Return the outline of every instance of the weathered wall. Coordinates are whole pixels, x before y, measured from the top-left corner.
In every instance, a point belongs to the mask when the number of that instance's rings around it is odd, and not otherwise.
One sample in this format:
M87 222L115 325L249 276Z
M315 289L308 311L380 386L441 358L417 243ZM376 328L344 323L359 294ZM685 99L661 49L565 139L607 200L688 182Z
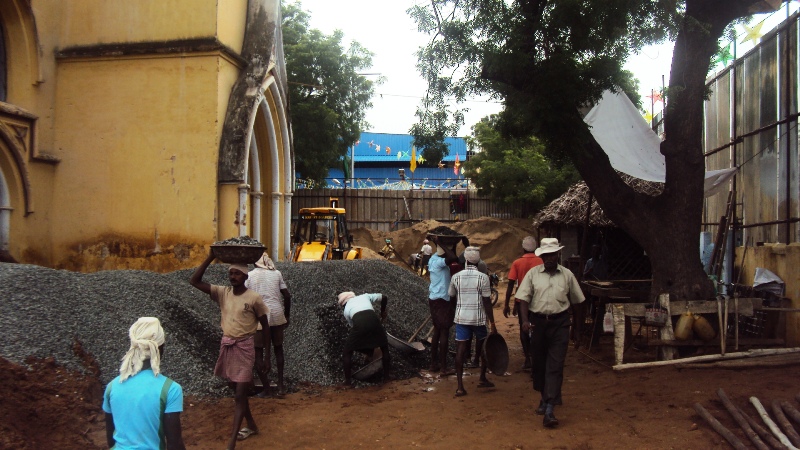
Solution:
M8 98L0 106L0 132L6 129L10 139L0 139L0 169L8 187L9 206L0 204L0 208L10 209L8 251L21 262L85 271L126 268L166 271L194 265L206 255L208 243L239 234L233 215L224 210L238 201L237 193L218 184L219 148L232 86L240 76L246 62L241 57L249 0L220 0L212 2L189 0L87 0L68 2L49 0L9 0L0 2L0 16L7 34ZM14 128L14 119L31 116L30 128ZM23 114L6 116L2 113L16 108ZM271 151L262 145L259 152Z
M785 283L785 296L791 300L791 308L800 308L800 278L797 271L800 266L800 243L787 244L768 244L749 248L746 253L741 280L743 284L752 284L756 267L766 268L780 277ZM792 347L800 346L800 313L788 312L784 315L786 319L786 336L787 346ZM744 248L740 246L737 250L736 262L740 264Z

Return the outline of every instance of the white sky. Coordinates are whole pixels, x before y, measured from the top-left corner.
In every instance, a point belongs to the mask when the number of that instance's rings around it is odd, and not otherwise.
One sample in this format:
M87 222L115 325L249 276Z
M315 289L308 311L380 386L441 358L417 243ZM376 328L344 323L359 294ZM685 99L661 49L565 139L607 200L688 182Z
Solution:
M371 125L369 132L407 134L409 129L417 120L414 114L426 89L426 84L416 71L416 50L427 42L426 36L418 32L414 22L406 13L406 9L425 0L301 0L302 8L310 13L310 26L328 34L339 28L345 33L344 44L348 46L350 41L356 40L373 53L373 67L365 72L370 73L380 73L386 81L377 87L372 107L367 113L367 120ZM626 70L631 70L639 80L643 107L649 111L651 89L658 91L662 86L662 74L664 78L664 84L668 85L672 51L672 43L647 47L640 54L631 56L625 66ZM465 125L459 130L459 136L471 135L470 128L483 117L500 111L501 104L476 99L465 104L470 110L465 117ZM750 25L754 25L766 18L761 33L765 33L786 17L785 7L778 12L758 17ZM753 46L752 42L738 43L737 56L741 56ZM797 2L790 2L790 13L798 9ZM740 25L736 30L740 36L745 32ZM655 112L661 111L661 105L656 103ZM283 0L288 3L294 0Z

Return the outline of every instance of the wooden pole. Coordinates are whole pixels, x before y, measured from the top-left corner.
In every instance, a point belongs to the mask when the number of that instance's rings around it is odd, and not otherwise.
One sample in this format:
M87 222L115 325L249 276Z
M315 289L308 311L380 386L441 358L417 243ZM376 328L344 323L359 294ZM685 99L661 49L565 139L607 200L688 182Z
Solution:
M663 293L658 296L660 306L667 309L668 318L665 325L660 328L659 332L661 340L673 340L675 339L672 325L670 303L670 298L668 293ZM675 357L675 348L670 346L660 346L659 351L661 360L673 360Z
M787 448L782 444L766 429L762 425L743 410L737 407L737 410L740 414L748 423L757 434L774 449L783 450Z
M661 366L674 365L680 363L696 362L735 359L749 358L767 355L772 355L794 353L800 352L800 348L795 347L793 348L769 349L756 349L743 352L730 353L725 355L704 355L679 359L668 361L658 361L639 363L618 364L613 367L614 370L620 370ZM615 335L615 351L617 346ZM615 322L615 334L616 332L616 320ZM619 359L621 362L621 354Z
M780 427L794 446L800 446L800 437L792 425L788 420L782 409L781 404L779 400L773 400L771 405L773 414L775 417L776 421Z
M763 442L749 424L739 412L727 396L721 387L716 391L723 404L728 411L753 444L760 450L770 450L770 447Z
M747 450L748 447L732 433L711 415L703 406L698 403L694 403L694 408L697 412L708 424L731 444L736 450Z
M800 425L800 411L794 408L795 407L786 401L781 401L781 405L786 414L795 422Z
M791 450L799 450L793 446L787 437L769 416L761 403L755 396L749 398L751 404L755 407L764 422L775 437L786 447Z

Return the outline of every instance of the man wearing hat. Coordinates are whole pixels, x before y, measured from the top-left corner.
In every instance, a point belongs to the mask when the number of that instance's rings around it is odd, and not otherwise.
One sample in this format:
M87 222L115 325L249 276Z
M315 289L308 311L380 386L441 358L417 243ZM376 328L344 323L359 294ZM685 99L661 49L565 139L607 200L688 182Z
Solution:
M182 438L180 415L183 409L183 391L179 384L160 373L160 362L164 349L165 335L158 319L153 317L141 317L129 328L130 347L123 358L119 375L110 382L105 389L102 406L105 414L107 445L111 448L161 448L185 450Z
M228 449L234 449L237 440L243 440L259 432L251 413L248 400L248 391L252 383L254 364L260 371L264 361L257 361L255 357L254 338L259 322L262 327L262 338L265 346L271 345L269 332L268 309L259 294L245 286L248 275L248 266L244 264L230 264L228 272L228 278L231 286L212 285L202 280L203 275L215 257L210 253L189 279L191 285L210 296L220 306L222 337L219 356L214 369L214 374L227 380L234 390L235 410L232 432L228 444ZM244 418L247 422L247 427L239 429Z
M492 334L497 334L490 297L490 284L488 276L477 269L477 264L481 260L479 247L469 246L464 253L466 264L465 269L452 276L448 290L451 302L456 304L455 316L457 351L455 363L458 387L454 396L459 397L467 394L462 382L464 363L469 345L474 335L476 342L476 359L480 361L480 377L477 387L482 388L489 388L495 385L486 378L487 363L486 359L481 357L484 340L487 338L486 322L488 318Z
M525 359L523 366L523 371L531 371L531 362L529 347L529 338L528 333L522 330L523 317L519 312L519 299L515 299L513 310L508 306L516 283L524 278L527 273L530 269L543 263L542 259L535 255L536 243L534 236L526 236L522 241L522 246L524 254L513 262L508 274L508 284L506 292L505 303L503 311L504 316L508 318L510 313L518 317L520 333L520 339Z
M291 302L291 295L280 271L276 269L266 250L255 264L255 268L249 272L245 285L248 289L253 290L260 294L269 311L268 316L271 345L274 349L277 368L278 382L276 397L281 398L285 395L284 382L284 374L285 360L283 347L285 330L289 325ZM258 397L265 397L270 394L269 374L271 367L271 348L262 341L261 334L257 332L254 337L254 342L256 353L256 361L263 360L265 364L256 369L264 388ZM262 328L260 323L257 330Z
M379 347L382 353L383 375L385 381L391 378L390 358L387 335L382 323L387 317L387 310L388 296L378 293L369 293L358 295L350 291L345 291L337 294L337 302L343 309L343 314L350 328L343 350L343 356L344 382L341 387L352 388L352 356L354 351L363 351L370 352ZM379 301L381 305L381 313L379 318L375 313L372 304Z
M534 254L542 258L543 264L530 269L520 283L514 298L520 300L520 314L523 318L522 330L530 335L530 349L532 360L533 389L541 393L541 399L536 414L544 415L543 422L544 426L550 428L557 426L558 422L554 414L554 406L562 404L561 391L563 380L563 370L569 343L571 321L569 310L572 309L576 319L575 324L579 326L580 315L576 306L586 300L572 271L558 264L561 248L556 238L544 238Z
M433 253L433 250L428 239L424 239L420 252L421 256L422 254L420 263L421 271L420 273L423 275L428 271L428 263Z

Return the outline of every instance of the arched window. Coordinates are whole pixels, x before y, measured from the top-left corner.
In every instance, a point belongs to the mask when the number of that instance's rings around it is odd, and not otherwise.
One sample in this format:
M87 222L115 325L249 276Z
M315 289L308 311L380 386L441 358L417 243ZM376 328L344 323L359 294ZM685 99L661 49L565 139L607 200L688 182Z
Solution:
M6 54L5 37L5 33L1 19L0 22L0 101L5 102L7 97L7 61Z

